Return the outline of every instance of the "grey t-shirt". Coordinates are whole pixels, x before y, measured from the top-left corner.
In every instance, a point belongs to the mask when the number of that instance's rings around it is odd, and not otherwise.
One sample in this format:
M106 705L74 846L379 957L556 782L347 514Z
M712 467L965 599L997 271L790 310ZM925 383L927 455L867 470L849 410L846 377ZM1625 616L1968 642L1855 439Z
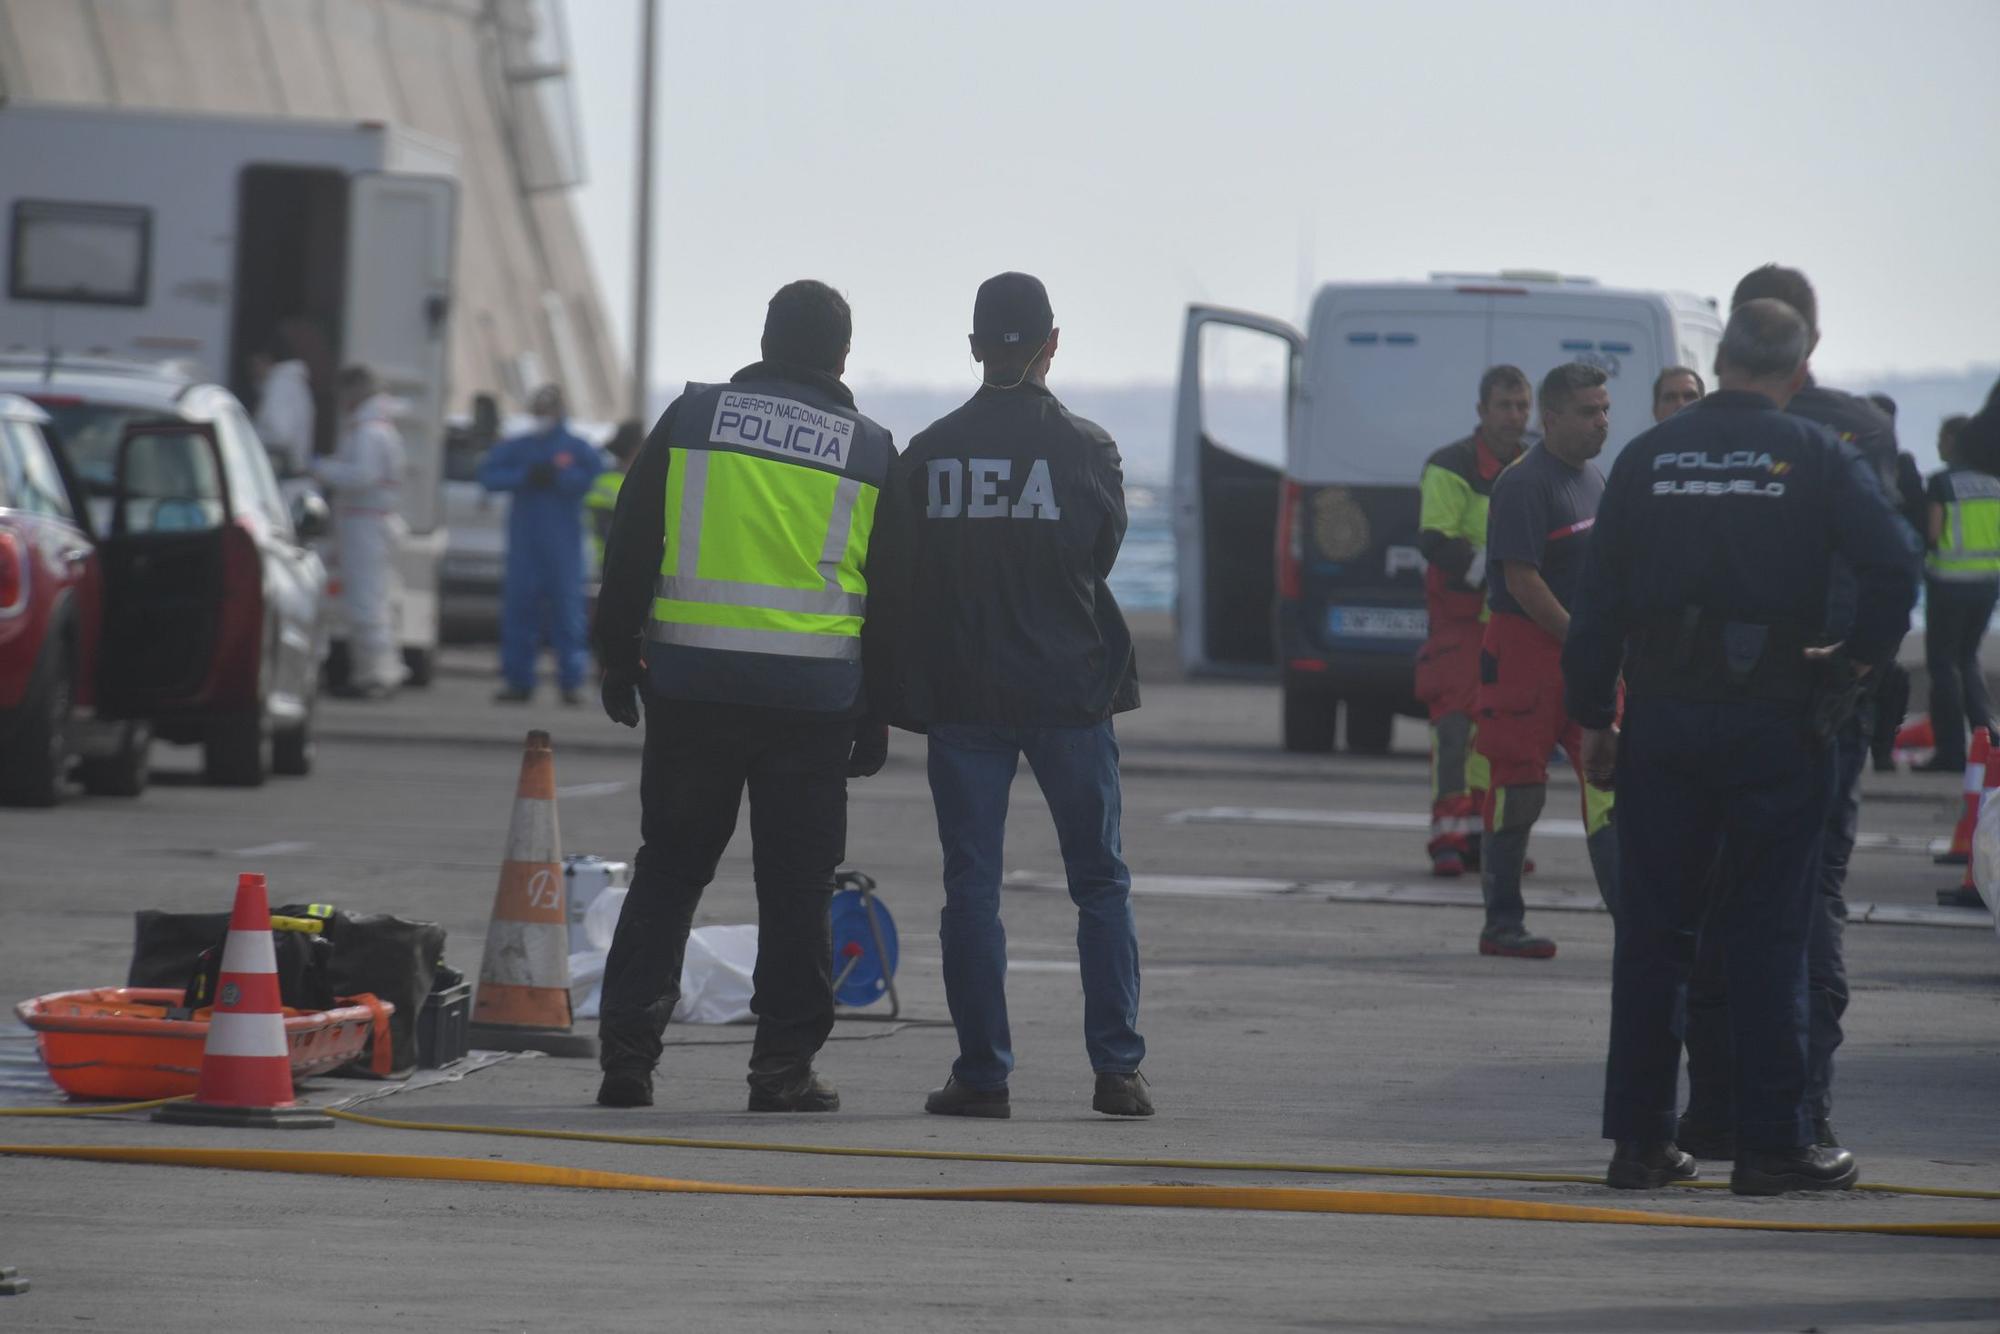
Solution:
M1604 476L1592 461L1573 469L1538 443L1496 479L1490 503L1488 524L1489 604L1493 611L1527 617L1526 611L1505 587L1504 562L1515 562L1536 568L1566 611L1572 604L1590 531L1604 490Z

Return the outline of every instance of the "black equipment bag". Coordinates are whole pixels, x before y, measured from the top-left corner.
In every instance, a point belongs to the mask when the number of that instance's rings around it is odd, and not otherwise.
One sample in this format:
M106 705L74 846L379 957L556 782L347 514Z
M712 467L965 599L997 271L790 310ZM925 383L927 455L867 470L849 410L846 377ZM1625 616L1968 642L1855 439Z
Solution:
M324 1008L334 997L370 993L395 1006L390 1022L394 1070L407 1070L418 1065L416 1025L443 958L446 934L441 925L382 914L353 913L319 904L276 907L273 915L320 919L324 949L323 977L326 1000L300 1004L299 1008ZM217 965L230 922L229 913L195 914L142 910L135 914L135 947L127 985L138 987L185 987L201 965L204 950L215 949ZM284 938L311 940L300 932L279 932L281 993L286 975ZM285 1004L296 1004L286 993Z

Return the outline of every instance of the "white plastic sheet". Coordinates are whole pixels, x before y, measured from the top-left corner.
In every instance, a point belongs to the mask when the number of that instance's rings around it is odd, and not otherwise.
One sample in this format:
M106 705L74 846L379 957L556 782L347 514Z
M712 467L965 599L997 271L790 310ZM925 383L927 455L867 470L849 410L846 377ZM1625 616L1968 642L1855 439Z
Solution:
M691 932L683 964L679 1000L672 1015L674 1023L723 1024L749 1019L758 941L756 924L697 927ZM587 947L571 954L569 960L573 1014L581 1020L598 1016L605 961L627 889L611 885L595 897L584 915L583 930Z

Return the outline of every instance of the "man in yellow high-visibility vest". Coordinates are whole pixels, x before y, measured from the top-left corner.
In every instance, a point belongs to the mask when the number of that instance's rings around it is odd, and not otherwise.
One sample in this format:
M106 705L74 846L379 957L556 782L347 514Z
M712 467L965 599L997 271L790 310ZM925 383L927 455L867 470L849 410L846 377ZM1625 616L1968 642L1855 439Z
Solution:
M622 1107L649 1105L663 1031L674 1008L692 915L732 835L747 786L760 930L752 1008L759 1018L748 1067L751 1111L834 1111L840 1098L811 1065L835 1021L828 914L833 873L845 856L846 779L878 772L886 753L886 725L871 718L863 676L874 514L895 448L887 431L860 413L842 381L851 333L850 307L832 287L808 279L782 287L769 303L760 359L724 384L690 384L655 425L620 491L594 627L607 715L625 726L647 725L641 787L643 841L606 965L600 1019L601 1104Z
M1431 727L1433 809L1428 851L1435 876L1455 877L1479 866L1481 817L1489 782L1488 765L1476 747L1475 714L1481 646L1486 619L1486 534L1489 502L1496 478L1521 455L1531 409L1531 388L1525 373L1511 365L1495 365L1482 374L1478 388L1478 428L1471 436L1437 450L1427 461L1420 479L1419 547L1428 562L1425 587L1429 630L1415 665L1415 695L1428 709Z
M625 478L646 435L640 421L629 419L620 424L603 451L611 458L611 465L597 475L584 499L588 526L587 535L593 555L593 572L598 579L602 579L606 546L618 499Z
M1966 418L1948 418L1939 431L1939 455L1944 467L1928 481L1928 552L1925 571L1926 601L1925 655L1930 685L1930 715L1936 738L1936 752L1930 767L1956 773L1965 767L1966 727L1992 729L1994 720L1978 652L2000 592L2000 478L1965 465L1957 455L1956 440Z

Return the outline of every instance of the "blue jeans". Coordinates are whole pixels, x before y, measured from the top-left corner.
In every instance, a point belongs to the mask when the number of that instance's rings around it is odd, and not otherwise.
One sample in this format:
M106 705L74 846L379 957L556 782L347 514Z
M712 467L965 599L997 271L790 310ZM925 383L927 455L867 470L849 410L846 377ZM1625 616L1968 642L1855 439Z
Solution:
M1006 937L999 913L1005 824L1011 784L1025 754L1054 819L1071 895L1079 914L1077 942L1084 998L1085 1046L1094 1071L1128 1073L1138 1070L1146 1048L1136 1028L1140 978L1136 929L1129 899L1130 875L1121 857L1118 747L1109 720L1090 727L1022 727L944 723L930 728L928 766L943 856L945 903L940 924L945 992L961 1050L951 1073L960 1084L980 1090L1004 1088L1014 1064L1005 997Z

